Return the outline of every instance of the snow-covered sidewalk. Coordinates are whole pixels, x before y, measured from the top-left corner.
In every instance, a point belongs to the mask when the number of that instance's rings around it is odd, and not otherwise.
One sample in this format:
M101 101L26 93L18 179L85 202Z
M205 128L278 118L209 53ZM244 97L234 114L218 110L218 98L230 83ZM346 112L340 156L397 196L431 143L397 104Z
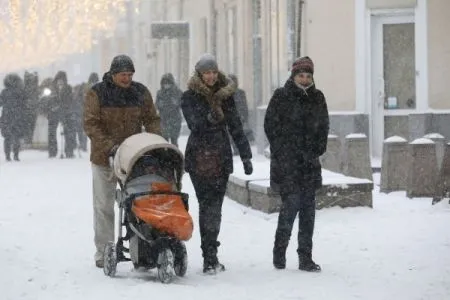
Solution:
M0 267L0 300L30 299L63 300L114 299L255 299L260 300L271 299L374 299L379 300L450 299L450 207L446 201L432 207L430 199L407 199L404 192L385 195L374 192L374 208L341 209L337 208L321 210L317 213L314 257L323 267L323 273L311 274L298 271L294 238L289 249L287 270L277 271L272 268L272 246L277 214L267 215L241 206L229 200L224 203L220 256L228 271L215 276L204 276L201 272L202 261L197 226L193 239L188 242L189 268L186 276L169 285L160 284L155 273L140 273L132 270L132 265L127 263L119 264L118 277L113 279L104 276L103 271L94 267L90 165L87 157L72 160L48 159L46 152L28 151L22 154L20 163L6 163L0 155ZM197 225L197 206L190 178L185 176L183 190L191 195L191 212Z

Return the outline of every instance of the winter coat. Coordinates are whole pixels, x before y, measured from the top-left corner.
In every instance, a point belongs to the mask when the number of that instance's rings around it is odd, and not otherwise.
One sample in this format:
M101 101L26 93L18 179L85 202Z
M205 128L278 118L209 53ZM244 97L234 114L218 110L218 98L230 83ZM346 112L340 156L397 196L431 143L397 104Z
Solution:
M3 137L7 137L14 136L20 138L24 136L26 129L26 125L24 121L26 108L26 97L22 79L17 74L8 74L4 80L4 88L0 94L0 106L3 107L0 119L0 125Z
M41 104L45 112L48 116L48 118L55 119L65 123L74 119L75 107L73 97L72 87L68 84L65 72L59 71L51 83L46 87L51 90L51 94L41 98ZM64 83L61 89L57 86L57 80L62 79Z
M169 74L167 74L162 77L161 82L161 89L157 93L155 105L159 112L161 119L161 125L164 135L172 136L180 134L182 118L181 113L181 101L182 91L176 86L173 77ZM170 84L171 88L166 89L162 87L166 84Z
M271 99L266 113L264 126L265 132L270 144L271 158L271 185L276 191L279 187L281 193L287 193L296 192L306 187L314 186L317 190L322 185L321 166L318 158L325 153L329 128L329 119L326 101L322 92L313 85L305 90L296 85L293 79L289 79L283 87L276 90Z
M188 126L191 132L190 133L185 153L185 166L186 172L202 175L203 164L213 160L219 164L221 174L228 175L233 172L232 152L228 132L229 132L238 148L242 160L251 159L252 157L251 149L248 141L244 134L241 121L237 111L233 96L235 89L235 85L232 81L228 80L224 74L219 73L219 79L213 91L206 85L196 73L188 82L188 90L183 93L181 107ZM214 105L218 105L223 113L223 120L216 122L210 118L214 109L216 109ZM209 157L210 153L214 156Z
M75 119L76 111L76 104L73 98L73 94L71 85L66 84L60 91L55 86L54 90L55 101L60 104L60 112L61 120L63 123L68 121L72 121Z
M114 84L112 77L108 72L103 76L103 81L94 85L87 93L84 105L84 130L91 140L91 162L97 165L104 166L108 166L110 162L108 158L111 150L115 145L119 145L127 138L132 135L142 132L142 126L144 126L146 131L151 133L160 134L160 118L156 111L151 94L145 86L137 82L132 82L131 87L127 88L122 88Z

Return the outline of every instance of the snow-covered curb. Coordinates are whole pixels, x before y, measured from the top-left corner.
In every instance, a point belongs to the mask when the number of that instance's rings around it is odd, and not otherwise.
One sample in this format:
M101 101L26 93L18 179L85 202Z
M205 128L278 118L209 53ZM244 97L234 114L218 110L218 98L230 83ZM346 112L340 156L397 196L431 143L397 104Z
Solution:
M270 161L266 159L259 159L254 164L254 173L248 176L244 174L242 168L239 164L235 163L235 171L230 177L227 192L229 198L243 205L268 213L277 212L281 204L279 194L270 188ZM346 176L326 170L322 170L323 186L317 193L317 209L335 206L346 207L365 206L372 207L372 198L373 182L366 179L355 178Z

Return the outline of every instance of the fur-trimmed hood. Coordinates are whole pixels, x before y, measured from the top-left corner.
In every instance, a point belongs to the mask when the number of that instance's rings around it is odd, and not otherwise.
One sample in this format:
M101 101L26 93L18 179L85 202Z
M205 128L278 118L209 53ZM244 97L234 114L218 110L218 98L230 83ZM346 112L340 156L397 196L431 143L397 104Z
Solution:
M188 82L188 88L201 95L206 97L209 102L214 100L218 100L222 101L234 95L236 91L237 87L236 83L226 76L224 73L220 72L218 74L218 80L216 84L212 87L208 87L203 81L200 77L200 75L196 72L190 79Z
M188 82L188 88L198 94L205 97L206 100L211 107L214 113L215 117L215 121L219 122L224 119L224 115L223 111L222 106L223 101L233 96L237 89L236 83L221 72L218 73L218 80L213 87L208 87L203 81L200 77L200 74L196 72L190 79Z

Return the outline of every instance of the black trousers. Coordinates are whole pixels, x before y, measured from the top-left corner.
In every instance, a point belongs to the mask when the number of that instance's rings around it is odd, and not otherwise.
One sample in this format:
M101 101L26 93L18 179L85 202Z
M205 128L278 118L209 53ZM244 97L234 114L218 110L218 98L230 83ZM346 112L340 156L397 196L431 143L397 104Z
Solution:
M20 138L16 135L11 134L4 137L4 149L5 155L7 159L10 159L11 150L16 158L17 156L18 158L20 147Z
M77 126L76 130L76 134L78 137L79 146L80 150L85 151L87 151L87 136L84 131L83 124L80 122Z
M195 190L199 205L199 222L201 241L201 246L204 258L215 258L217 254L217 248L220 244L218 241L221 225L222 207L228 180L228 175L217 178L207 178L201 177L191 174L191 180Z
M163 121L161 122L162 136L169 142L174 145L178 147L178 140L180 136L181 130L181 122L165 117L165 120L162 116Z
M56 113L49 113L48 116L48 145L49 157L56 157L58 152L57 135L57 129L59 121L59 115Z
M74 155L74 151L77 145L76 138L76 130L77 130L75 121L69 118L67 118L63 121L64 143L64 150L66 157L70 158L75 156Z
M313 244L312 240L313 236L315 220L315 189L312 187L307 187L298 192L286 194L282 194L282 204L278 219L278 224L275 236L274 248L285 252L289 242L294 222L298 214L299 218L298 225L298 247L297 251L300 257L301 256L311 257Z

